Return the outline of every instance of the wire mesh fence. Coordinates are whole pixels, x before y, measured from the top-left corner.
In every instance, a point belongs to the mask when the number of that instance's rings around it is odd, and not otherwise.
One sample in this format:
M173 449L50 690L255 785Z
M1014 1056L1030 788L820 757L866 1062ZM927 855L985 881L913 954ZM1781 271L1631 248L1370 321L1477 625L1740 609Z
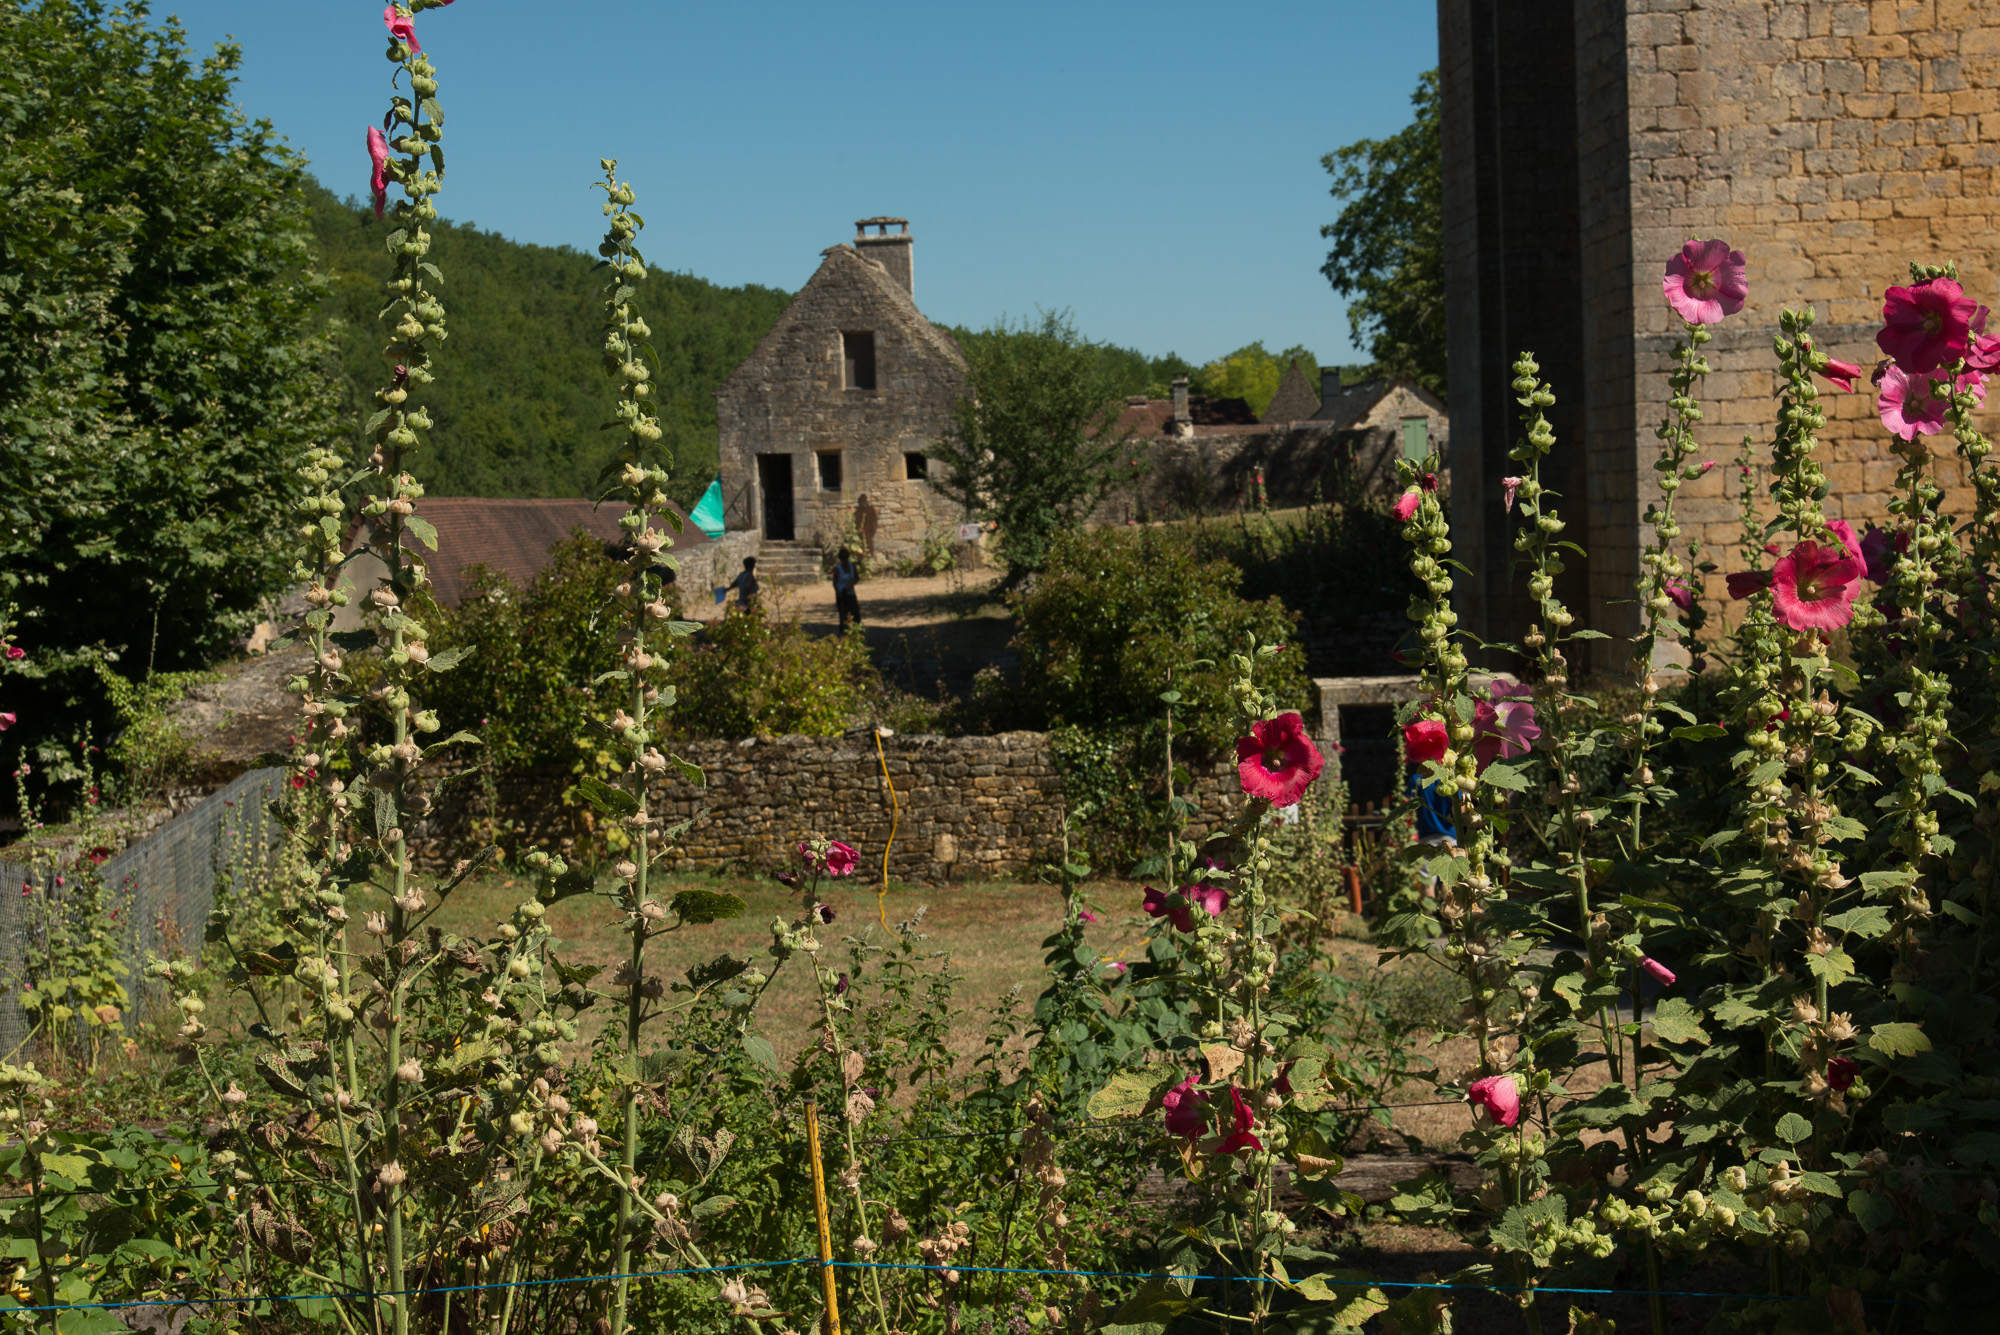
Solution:
M269 808L285 783L285 770L270 768L248 772L150 834L95 866L104 893L97 903L110 905L123 929L117 935L131 1009L145 1006L150 985L140 972L149 955L198 954L215 897L246 891L276 853L281 831ZM0 1056L14 1051L29 1035L32 1021L18 999L34 951L46 937L48 914L81 911L75 862L79 850L64 857L19 863L0 853L0 981L13 985L0 988Z

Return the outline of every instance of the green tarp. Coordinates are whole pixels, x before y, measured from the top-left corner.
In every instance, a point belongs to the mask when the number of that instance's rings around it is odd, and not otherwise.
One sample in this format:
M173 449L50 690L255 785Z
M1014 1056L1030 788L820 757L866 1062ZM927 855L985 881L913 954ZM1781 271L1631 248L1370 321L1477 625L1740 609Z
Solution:
M720 481L718 477L710 485L688 516L698 528L711 539L720 537L724 531L724 512Z

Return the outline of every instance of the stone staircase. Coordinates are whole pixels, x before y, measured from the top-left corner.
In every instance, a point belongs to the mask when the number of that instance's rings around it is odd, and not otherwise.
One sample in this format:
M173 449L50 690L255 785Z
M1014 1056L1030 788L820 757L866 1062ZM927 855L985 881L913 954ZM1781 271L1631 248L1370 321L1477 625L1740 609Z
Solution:
M795 585L816 583L821 579L820 554L817 546L809 543L774 541L766 539L760 545L757 555L757 577L763 583Z

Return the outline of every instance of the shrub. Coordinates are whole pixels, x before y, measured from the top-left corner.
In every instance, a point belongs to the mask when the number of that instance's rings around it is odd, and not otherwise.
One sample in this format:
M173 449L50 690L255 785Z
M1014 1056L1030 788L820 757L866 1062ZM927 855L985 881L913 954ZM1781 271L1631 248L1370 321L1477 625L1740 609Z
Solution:
M836 735L854 724L879 682L858 627L846 635L814 637L795 620L776 619L754 604L747 612L734 611L696 637L667 673L678 694L673 729L682 736L735 737L769 734Z

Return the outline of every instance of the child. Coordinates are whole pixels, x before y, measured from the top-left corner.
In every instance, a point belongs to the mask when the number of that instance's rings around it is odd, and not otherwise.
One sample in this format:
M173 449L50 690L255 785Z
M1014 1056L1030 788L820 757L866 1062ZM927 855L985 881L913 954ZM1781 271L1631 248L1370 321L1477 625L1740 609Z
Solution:
M862 620L855 589L858 579L858 570L853 561L850 548L841 547L832 576L840 629L844 633L850 621L859 624Z
M743 560L741 573L732 581L730 587L738 592L738 610L748 611L754 604L758 596L760 585L755 573L756 557L747 557Z

